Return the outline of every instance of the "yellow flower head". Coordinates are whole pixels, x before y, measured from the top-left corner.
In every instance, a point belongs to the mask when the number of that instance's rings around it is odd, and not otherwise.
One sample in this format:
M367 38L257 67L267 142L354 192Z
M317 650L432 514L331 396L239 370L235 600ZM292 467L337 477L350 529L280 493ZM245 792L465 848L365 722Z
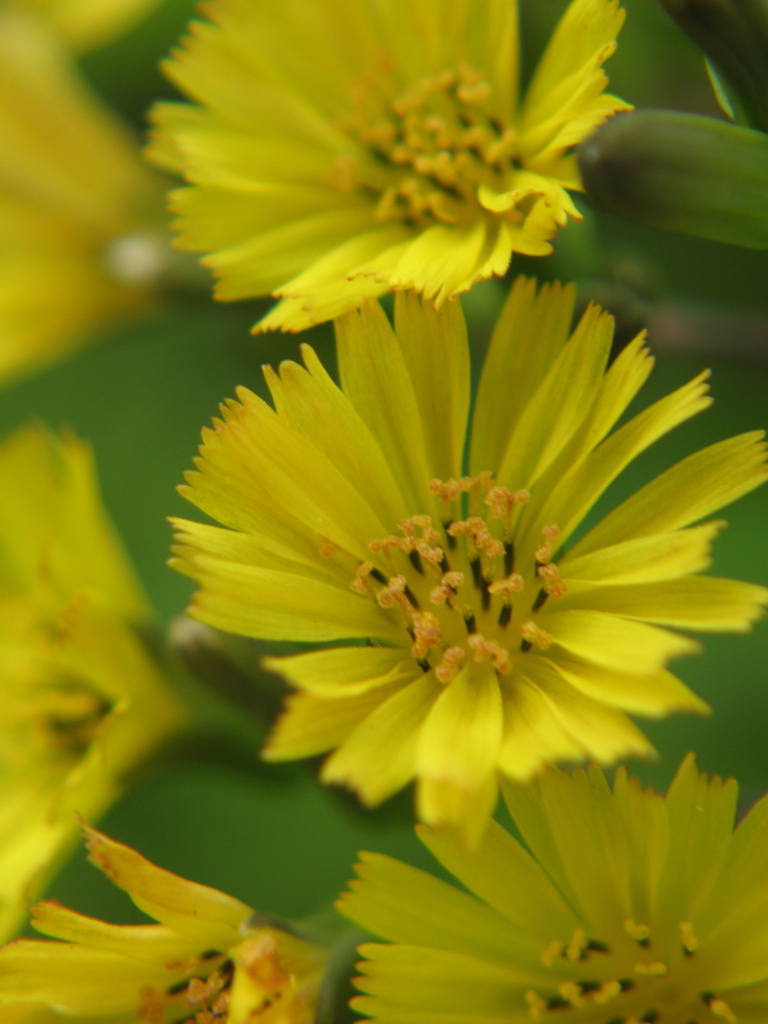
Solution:
M152 308L155 281L161 270L164 248L154 222L161 224L162 182L141 165L135 141L85 87L55 36L37 19L5 6L0 12L0 292L0 381L34 370L82 346L99 327Z
M39 12L48 20L58 34L72 48L79 51L103 46L130 29L157 6L161 0L4 0L19 9Z
M768 837L768 799L761 800L734 832L737 783L699 775L691 754L683 763L665 799L618 769L612 792L601 770L547 771L530 787L505 785L504 794L525 847L492 820L475 855L469 855L447 836L420 827L420 839L473 896L384 855L362 853L356 879L337 904L342 913L393 945L366 944L357 985L366 994L351 1001L354 1008L378 1020L527 1024L532 1021L589 1024L763 1024L768 1017L768 935L765 902Z
M418 777L418 813L425 822L459 824L471 839L496 801L497 774L525 781L551 761L589 757L604 763L653 750L625 711L657 718L675 710L706 711L706 706L664 667L670 658L698 650L694 641L668 629L746 631L768 598L765 588L698 574L710 564L710 546L724 523L701 519L767 479L761 431L734 437L691 456L636 493L574 544L573 536L583 517L631 460L666 432L708 406L706 372L614 430L654 363L640 335L606 368L613 335L613 319L592 305L571 334L574 291L518 279L499 320L482 373L469 435L470 369L465 325L458 300L435 312L412 293L397 295L394 331L375 300L337 322L340 391L309 348L302 347L306 370L291 361L265 371L276 409L244 389L222 407L223 419L205 432L197 466L181 493L228 529L179 520L176 567L201 583L190 614L222 630L275 640L369 642L266 660L297 689L264 751L268 759L298 758L338 748L323 766L322 779L351 785L372 806Z
M0 445L0 691L3 713L0 729L0 941L12 936L28 907L77 840L75 811L95 817L120 794L126 774L187 719L185 710L130 625L148 620L149 611L126 557L100 503L89 449L71 437L56 438L34 427Z
M65 1020L89 1021L97 1018L104 1024L140 1019L150 1024L173 1024L187 1021L199 1024L245 1024L256 1019L267 1024L313 1024L325 960L325 950L272 923L268 915L255 914L247 905L221 892L184 879L154 865L130 848L86 827L90 859L157 924L122 926L91 919L53 902L42 901L33 910L32 923L37 930L60 941L18 940L0 951L0 1019L25 1019L24 1008L30 1009L29 1018L42 1024Z
M217 298L231 300L270 293L283 299L258 326L295 331L337 316L386 291L413 288L438 305L487 277L505 274L513 252L546 256L558 227L579 216L566 189L582 188L573 148L616 111L630 108L606 92L602 64L613 53L625 13L616 0L574 0L564 15L521 102L517 98L518 66L517 0L315 0L300 3L215 0L204 8L210 22L193 22L189 36L165 68L171 79L199 105L159 104L153 114L158 129L149 155L161 166L183 172L192 187L173 194L182 248L210 253L203 261L218 277Z

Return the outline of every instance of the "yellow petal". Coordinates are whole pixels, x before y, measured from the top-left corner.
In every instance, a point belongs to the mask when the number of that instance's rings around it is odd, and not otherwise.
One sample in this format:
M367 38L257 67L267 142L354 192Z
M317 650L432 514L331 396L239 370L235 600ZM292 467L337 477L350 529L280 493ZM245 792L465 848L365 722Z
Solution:
M334 699L362 694L394 681L412 681L420 676L421 670L407 651L401 648L373 647L347 647L312 652L293 656L263 658L262 665L267 669L283 675L293 686L319 697Z
M479 385L472 424L470 466L472 474L494 468L500 464L510 436L533 395L550 370L567 340L572 319L575 294L573 285L562 289L559 284L543 284L537 293L536 280L518 277L513 285L494 330ZM504 381L504 387L499 387L499 381Z
M419 297L412 292L397 294L395 302L395 333L411 378L419 409L430 476L444 480L461 478L469 406L470 368L466 326L460 303L456 300L445 303L437 313L424 307Z
M287 697L284 709L273 726L267 741L261 753L263 759L271 762L297 759L326 752L340 746L355 729L362 722L381 704L403 687L400 683L388 683L369 691L347 697L339 696L329 699L308 693L291 694Z
M618 671L635 673L639 676L656 674L670 658L697 653L700 645L686 637L640 622L627 620L603 611L574 610L540 615L540 624L552 637L554 643L562 647L568 652L606 668Z
M352 733L324 765L321 775L322 781L347 785L356 790L364 803L369 806L376 805L408 783L415 773L419 731L441 688L431 673L427 673L380 704Z
M434 502L427 488L430 476L417 399L408 369L394 333L378 303L367 302L360 313L351 313L336 321L336 331L339 372L343 390L379 444L412 514L422 514L433 507Z
M495 774L502 736L502 706L500 690L495 672L490 664L479 666L471 662L438 696L421 730L417 756L418 789L417 794L419 817L429 825L447 825L458 829L469 844L475 844L496 802Z
M177 933L164 925L146 925L130 926L111 924L78 913L52 901L41 901L32 908L32 925L38 931L48 936L100 950L109 951L155 963L180 962L196 956L201 952L195 939Z
M380 854L363 852L355 869L358 878L349 883L349 891L342 894L336 905L342 914L372 933L388 941L463 953L484 958L495 964L508 967L510 950L518 947L518 933L514 926L501 915L472 897L426 873Z
M763 431L754 431L719 442L689 456L643 487L607 516L574 546L571 553L573 557L627 540L678 529L703 518L757 487L767 479L765 435Z
M417 825L417 835L444 867L474 894L513 923L527 936L536 950L545 949L554 935L571 934L578 923L572 912L542 869L531 856L503 827L490 820L476 849L469 854L447 834Z
M403 626L395 613L382 609L370 598L361 597L347 588L325 584L301 575L217 560L204 556L194 556L190 569L201 588L195 595L188 613L194 618L230 632L267 639L324 641L360 637L371 637L398 642L402 641Z
M686 576L679 578L632 585L590 588L580 593L568 593L556 606L568 615L568 609L593 609L635 619L696 630L748 632L751 624L763 615L762 606L768 603L768 589L736 581L705 576Z
M160 922L193 938L208 938L208 944L202 947L226 950L238 940L238 927L252 912L250 907L219 891L182 878L154 865L132 849L87 826L85 832L90 860L106 874L114 884L125 890L140 909Z
M629 540L576 557L570 553L557 564L563 578L613 585L651 582L704 571L711 565L710 551L712 542L726 524L721 519L698 527Z

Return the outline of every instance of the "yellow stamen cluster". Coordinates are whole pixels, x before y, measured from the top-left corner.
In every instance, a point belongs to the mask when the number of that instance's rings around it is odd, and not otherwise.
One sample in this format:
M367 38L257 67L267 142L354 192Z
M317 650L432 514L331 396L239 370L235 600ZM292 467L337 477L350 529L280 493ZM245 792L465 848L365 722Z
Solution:
M532 560L526 574L514 571L516 515L529 498L529 492L494 486L492 473L482 472L473 477L430 481L429 490L441 501L443 523L437 528L429 515L412 515L398 522L400 532L370 541L371 560L360 563L349 586L355 593L374 598L382 609L400 611L411 640L411 651L425 672L432 670L438 680L446 685L472 663L489 662L500 677L513 671L513 649L524 655L535 645L540 652L548 649L552 638L534 619L548 598L562 597L567 589L551 556L560 531L556 524L545 528L535 564ZM514 617L517 594L522 594L523 617Z
M455 224L461 220L465 203L477 209L476 189L482 183L500 191L513 168L517 141L516 131L502 125L488 112L493 89L483 73L463 64L422 80L398 96L389 64L384 58L380 67L352 88L353 115L337 125L375 158L369 162L345 155L335 165L330 184L347 191L362 186L380 193L376 215L383 220L400 220L420 226L436 222ZM514 209L506 215L515 223L523 218Z
M165 992L158 992L148 985L141 989L137 1016L151 1024L166 1024L170 1012L171 1018L198 1024L225 1024L228 1017L230 991L234 970L233 961L219 956L219 963L211 973L203 977L196 976L172 986ZM203 973L207 958L203 953L196 961L190 962L189 969Z

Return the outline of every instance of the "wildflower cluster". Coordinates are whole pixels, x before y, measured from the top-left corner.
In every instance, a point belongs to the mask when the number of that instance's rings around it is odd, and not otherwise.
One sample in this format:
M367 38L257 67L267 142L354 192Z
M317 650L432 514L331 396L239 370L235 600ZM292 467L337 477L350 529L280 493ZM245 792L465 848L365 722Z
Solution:
M516 278L481 361L459 298L481 280L506 274L513 254L546 257L559 229L582 217L571 198L591 162L624 199L644 176L622 180L604 153L643 119L608 91L604 70L626 15L617 0L571 0L523 93L516 0L210 0L164 67L183 99L154 105L147 159L182 182L170 195L177 222L164 225L162 179L141 162L138 143L84 84L76 59L131 27L157 0L0 0L0 376L27 374L85 343L94 328L147 312L174 283L193 281L168 245L203 254L220 299L277 298L256 329L296 331L333 319L337 361L330 369L308 343L300 357L263 370L271 402L242 386L221 407L179 492L209 520L174 519L173 568L195 583L186 617L164 633L101 502L91 450L70 432L29 425L0 444L0 1024L343 1024L349 1007L380 1024L764 1024L768 1017L768 796L736 823L737 783L701 774L689 753L664 797L643 785L616 762L657 753L634 719L712 711L668 666L701 648L689 633L748 632L768 604L768 587L709 574L713 545L726 523L713 515L768 480L768 446L760 429L708 444L619 500L609 489L650 446L709 407L708 370L643 408L634 404L655 365L645 330L618 346L613 317L593 302L577 311L575 286ZM365 934L354 979L350 959L361 934L321 916L293 923L160 867L92 825L152 766L225 757L253 741L249 717L267 690L261 668L290 687L260 755L272 763L323 755L320 781L350 787L368 810L413 783L418 837L461 888L378 852L363 852L336 910ZM725 25L731 88L744 91L750 118L764 131L761 77L749 73L765 24L752 0L742 0L754 47L728 5L663 0L678 21L711 46L711 25ZM143 924L108 923L41 895L82 834L92 863L144 914ZM745 210L748 229L727 213L729 240L763 237ZM209 827L196 804L191 821L171 823L197 837ZM515 836L494 819L501 793ZM737 116L715 68L710 71L724 107ZM758 130L742 128L743 146L763 146ZM218 699L239 698L240 718ZM393 316L377 299L394 291ZM687 205L670 190L664 209Z

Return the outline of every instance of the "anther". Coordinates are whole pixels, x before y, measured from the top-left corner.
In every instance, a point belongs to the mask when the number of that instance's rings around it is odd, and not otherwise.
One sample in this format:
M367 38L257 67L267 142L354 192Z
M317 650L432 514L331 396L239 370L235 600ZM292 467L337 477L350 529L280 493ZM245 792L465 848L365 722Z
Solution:
M483 585L482 568L480 559L476 557L470 564L472 572L474 585L477 589L481 589Z
M321 543L319 553L321 557L330 559L340 550L339 546L332 542L326 538L321 538Z
M468 634L471 635L476 632L476 622L475 617L473 613L470 613L464 616L465 626Z
M528 643L528 650L534 643L542 650L547 650L552 640L550 635L533 621L530 620L523 624L521 631L523 641Z
M508 576L513 573L515 561L515 556L514 543L508 540L505 544L504 569L506 575Z
M545 589L541 588L538 593L536 598L531 608L532 613L536 613L543 607L549 595Z
M695 936L692 922L686 921L679 924L681 934L683 950L687 956L691 955L699 948L699 939Z
M503 605L498 618L498 626L505 629L511 621L513 610L513 606L510 604Z
M418 550L411 550L408 556L413 566L416 571L423 575L424 573L423 567L421 561L420 555Z
M382 584L386 584L387 580L385 576L381 571L374 567L372 567L369 574L378 582Z

